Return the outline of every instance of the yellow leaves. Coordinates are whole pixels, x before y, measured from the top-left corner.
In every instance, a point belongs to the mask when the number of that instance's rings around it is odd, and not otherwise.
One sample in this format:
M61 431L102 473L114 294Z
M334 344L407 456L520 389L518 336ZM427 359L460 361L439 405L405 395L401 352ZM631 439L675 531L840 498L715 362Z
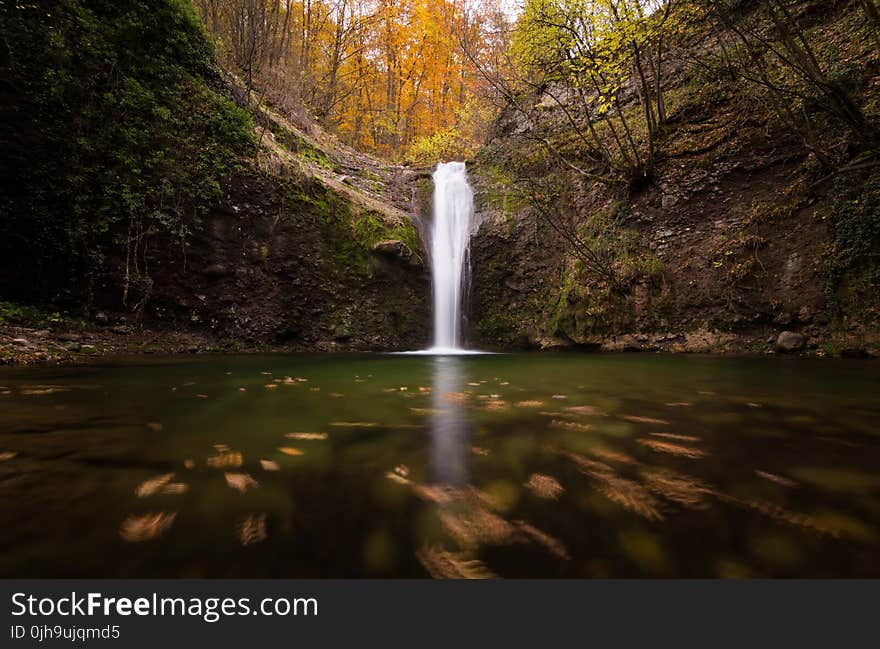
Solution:
M124 520L120 527L119 534L124 541L131 543L145 542L157 538L163 534L170 528L176 517L176 513L161 512L139 516L130 516Z
M232 468L241 466L243 463L243 457L241 452L224 450L219 453L218 455L207 458L206 463L210 468Z
M321 432L295 432L293 433L288 433L284 436L290 439L305 440L324 440L328 439L328 434Z
M238 535L241 545L246 547L263 541L267 538L266 523L266 514L262 513L248 516L240 521L237 527Z
M419 550L416 555L421 564L434 579L488 579L498 577L480 561L472 557L469 553L463 552L456 553L447 551L435 546L429 546Z
M691 459L702 459L707 453L699 449L682 445L645 438L640 438L635 441L655 451L688 458Z
M177 495L187 492L188 486L184 483L170 483L175 474L169 473L149 479L141 483L135 490L136 497L144 498L158 494L171 495Z
M530 477L524 485L529 489L538 497L555 500L565 491L561 484L552 476L534 473Z
M227 485L243 494L247 492L249 489L259 487L258 483L248 473L232 473L228 472L224 474Z
M292 447L279 447L278 450L282 453L289 456L300 456L304 454L302 450Z

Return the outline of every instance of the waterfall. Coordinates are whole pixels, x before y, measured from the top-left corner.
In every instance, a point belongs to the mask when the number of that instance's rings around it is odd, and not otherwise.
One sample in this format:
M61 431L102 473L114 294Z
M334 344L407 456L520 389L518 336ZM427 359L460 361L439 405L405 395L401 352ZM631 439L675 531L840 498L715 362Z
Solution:
M433 175L434 186L432 244L431 254L434 301L434 347L431 351L437 353L453 353L461 351L461 318L462 296L467 280L468 253L471 223L473 212L473 192L467 180L465 163L461 162L439 163Z

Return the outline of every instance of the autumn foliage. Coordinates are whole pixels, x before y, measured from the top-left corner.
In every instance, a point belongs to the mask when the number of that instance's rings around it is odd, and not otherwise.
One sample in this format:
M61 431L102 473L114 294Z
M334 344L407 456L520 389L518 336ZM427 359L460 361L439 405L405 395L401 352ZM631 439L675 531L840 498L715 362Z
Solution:
M459 45L465 39L483 67L492 68L505 49L509 18L494 1L477 3L458 0L197 0L196 4L227 68L239 75L247 89L248 101L265 99L292 112L307 110L348 144L394 158L402 158L410 150L410 160L429 162L442 157L465 155L483 140L490 117L491 88Z

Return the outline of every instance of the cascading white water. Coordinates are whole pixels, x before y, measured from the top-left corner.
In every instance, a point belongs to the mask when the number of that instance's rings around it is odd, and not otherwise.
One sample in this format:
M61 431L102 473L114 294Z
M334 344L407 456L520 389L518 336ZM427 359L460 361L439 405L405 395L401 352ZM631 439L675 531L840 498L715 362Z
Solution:
M432 270L434 301L434 346L431 351L435 353L460 353L462 293L467 279L468 253L473 206L473 191L468 183L465 164L461 162L439 163L433 175L434 186L432 244Z

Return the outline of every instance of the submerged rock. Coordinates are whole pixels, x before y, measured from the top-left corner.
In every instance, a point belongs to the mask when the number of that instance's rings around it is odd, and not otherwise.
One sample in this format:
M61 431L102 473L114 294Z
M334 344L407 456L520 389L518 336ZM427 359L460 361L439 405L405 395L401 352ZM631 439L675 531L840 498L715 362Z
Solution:
M806 338L800 333L788 331L782 331L779 335L776 341L776 351L780 353L789 353L803 350L806 344Z

